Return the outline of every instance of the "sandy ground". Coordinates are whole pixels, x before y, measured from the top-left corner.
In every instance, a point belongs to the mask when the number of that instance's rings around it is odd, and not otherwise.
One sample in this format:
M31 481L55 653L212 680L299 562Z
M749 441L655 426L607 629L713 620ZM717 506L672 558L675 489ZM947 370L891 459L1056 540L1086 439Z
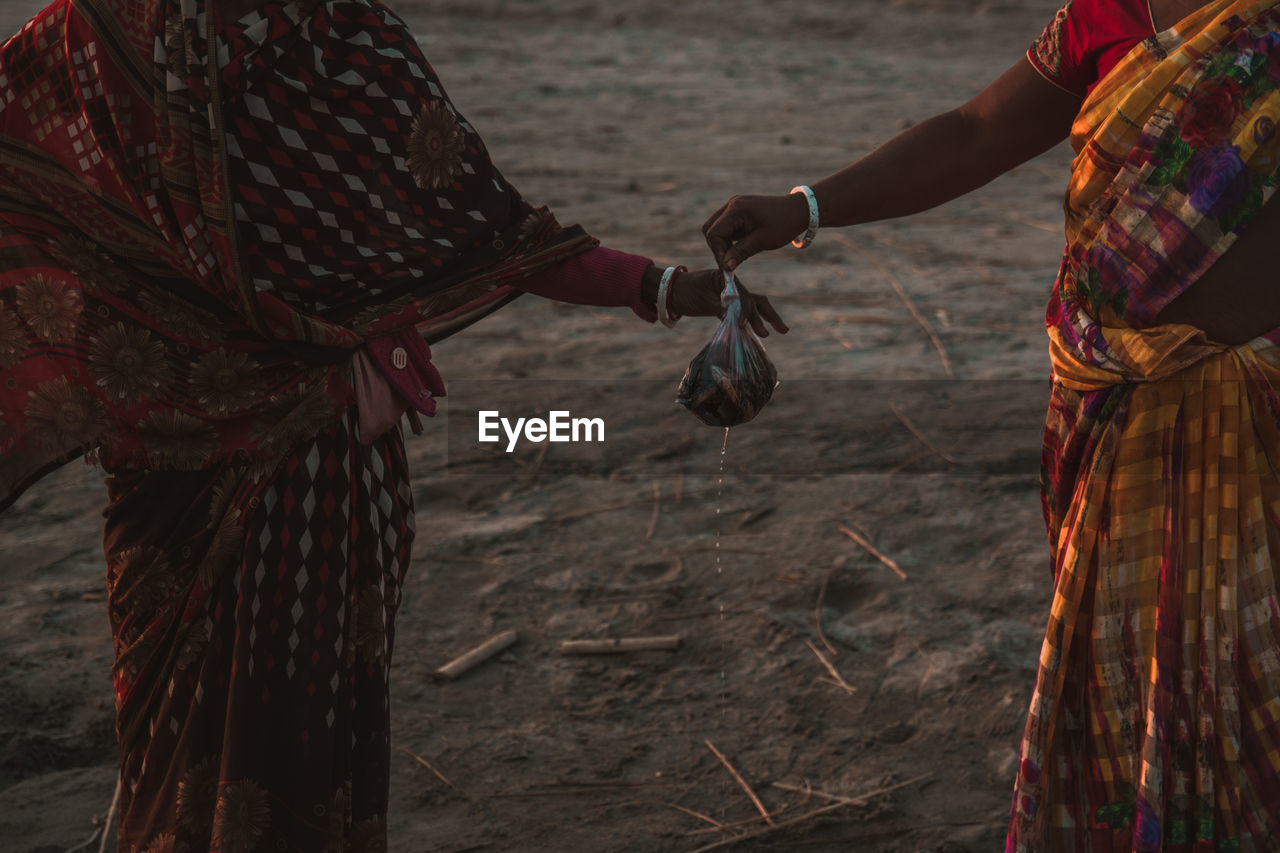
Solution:
M447 784L404 751L393 754L391 851L691 851L765 826L750 798L708 746L715 745L774 816L770 832L725 846L735 850L993 851L1001 846L1013 765L1051 589L1035 477L1048 367L1041 311L1061 251L1060 206L1069 153L1059 148L967 198L914 219L819 235L814 247L752 261L743 279L774 295L794 331L767 341L782 383L761 417L729 435L702 426L672 402L676 383L714 324L687 320L675 332L649 326L622 311L588 310L526 298L435 350L451 396L427 434L409 441L420 530L397 629L393 692L395 745L431 763ZM591 2L587 0L398 3L460 109L480 129L499 164L526 196L587 227L607 245L693 266L709 263L697 228L732 193L784 190L832 171L899 130L971 95L1018 57L1055 9L1052 0L998 2L793 0ZM42 482L0 518L0 832L5 851L62 851L89 838L110 801L116 771L100 534L101 472L75 464ZM529 417L557 407L607 421L604 446L524 445L508 455L476 443L476 408ZM562 657L563 639L679 633L680 650L604 657ZM453 683L430 679L439 664L506 628L521 633L517 646ZM0 0L0 32L13 32L41 3ZM839 528L856 530L906 572L903 581ZM835 685L813 649L820 649L850 689ZM889 788L814 816L814 809Z

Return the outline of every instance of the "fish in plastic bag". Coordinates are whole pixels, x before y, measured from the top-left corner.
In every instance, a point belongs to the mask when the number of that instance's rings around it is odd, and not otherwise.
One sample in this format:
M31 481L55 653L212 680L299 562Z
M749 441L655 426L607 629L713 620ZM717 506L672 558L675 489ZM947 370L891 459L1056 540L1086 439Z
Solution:
M732 273L726 273L721 301L726 313L711 339L690 363L680 383L677 400L700 420L710 426L729 427L750 422L768 402L777 383L777 372L762 343L749 326L740 326L741 301Z

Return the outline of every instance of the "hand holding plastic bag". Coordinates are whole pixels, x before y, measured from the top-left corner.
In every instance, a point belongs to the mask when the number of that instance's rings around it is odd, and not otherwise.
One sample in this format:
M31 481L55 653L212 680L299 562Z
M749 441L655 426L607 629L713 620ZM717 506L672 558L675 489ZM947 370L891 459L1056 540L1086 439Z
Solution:
M751 421L768 402L777 383L777 372L756 333L740 323L742 304L732 273L726 273L721 300L726 312L713 337L691 362L680 384L677 400L702 421L710 426L731 427Z

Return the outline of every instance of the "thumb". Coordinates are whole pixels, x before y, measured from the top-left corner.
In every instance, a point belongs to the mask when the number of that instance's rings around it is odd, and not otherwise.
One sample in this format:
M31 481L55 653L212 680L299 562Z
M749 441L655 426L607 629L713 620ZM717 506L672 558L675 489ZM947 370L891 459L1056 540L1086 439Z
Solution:
M752 232L725 251L722 267L726 272L733 272L742 263L761 250L758 232Z

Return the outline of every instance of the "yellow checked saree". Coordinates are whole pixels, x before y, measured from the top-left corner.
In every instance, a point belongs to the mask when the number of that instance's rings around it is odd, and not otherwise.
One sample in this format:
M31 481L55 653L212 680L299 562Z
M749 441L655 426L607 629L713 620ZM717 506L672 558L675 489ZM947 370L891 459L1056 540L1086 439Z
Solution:
M1044 504L1051 542L1055 592L1021 753L1006 849L1012 851L1243 851L1280 849L1280 474L1280 328L1239 347L1217 344L1189 325L1154 325L1159 311L1194 282L1228 249L1280 183L1280 14L1276 0L1217 0L1169 30L1136 46L1090 93L1072 131L1077 155L1067 199L1067 250L1047 316L1053 366L1053 389L1044 446Z

